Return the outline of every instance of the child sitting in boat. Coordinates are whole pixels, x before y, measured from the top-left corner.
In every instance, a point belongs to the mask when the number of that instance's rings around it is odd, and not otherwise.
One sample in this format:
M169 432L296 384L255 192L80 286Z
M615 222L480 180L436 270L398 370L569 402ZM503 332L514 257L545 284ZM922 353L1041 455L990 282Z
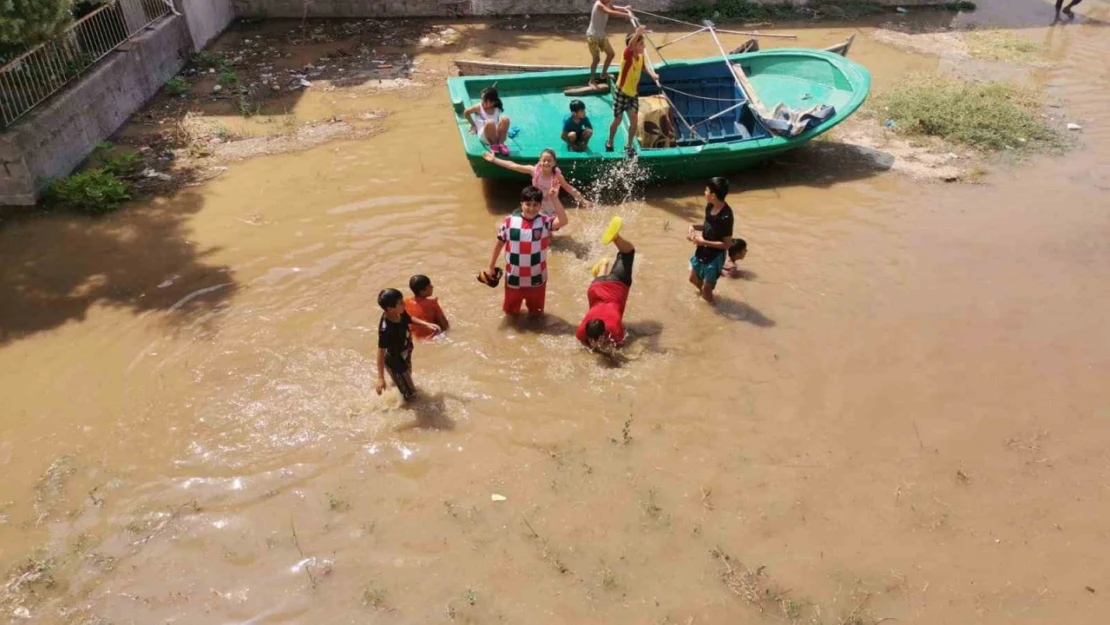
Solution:
M638 97L638 87L642 71L646 71L651 78L658 82L658 75L649 67L645 66L644 47L644 36L645 28L641 25L626 38L626 45L615 91L613 95L613 105L614 119L609 130L609 136L605 146L606 151L614 151L613 142L623 116L627 112L629 123L625 152L630 156L634 154L633 141L637 133L639 104Z
M492 152L505 156L509 155L510 151L505 143L509 131L510 117L503 114L503 105L496 88L491 86L482 91L480 103L466 109L462 115L471 123L471 134L477 134L489 145ZM477 122L472 116L477 115Z
M580 191L566 181L556 164L555 150L549 148L542 150L538 165L524 165L498 158L490 152L483 153L483 158L492 163L515 172L531 176L533 186L543 191L543 200L541 211L544 215L552 216L564 209L559 198L560 189L566 190L576 201L579 205L592 206L586 199Z
M571 115L564 119L562 138L567 144L570 151L581 152L586 151L589 140L593 135L592 123L586 115L585 104L580 100L575 99L570 102Z

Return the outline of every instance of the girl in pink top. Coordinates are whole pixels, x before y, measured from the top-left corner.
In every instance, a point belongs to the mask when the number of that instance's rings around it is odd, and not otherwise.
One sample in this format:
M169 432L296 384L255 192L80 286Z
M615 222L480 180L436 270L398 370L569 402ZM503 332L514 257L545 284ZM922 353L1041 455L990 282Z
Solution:
M554 150L547 148L542 151L538 164L534 166L518 164L514 162L500 159L490 152L483 153L483 158L488 161L500 166L532 177L532 185L545 192L541 211L545 214L552 215L556 213L556 205L562 206L559 197L560 189L566 190L576 201L579 205L583 205L588 208L593 205L579 191L566 180L556 165L556 158Z

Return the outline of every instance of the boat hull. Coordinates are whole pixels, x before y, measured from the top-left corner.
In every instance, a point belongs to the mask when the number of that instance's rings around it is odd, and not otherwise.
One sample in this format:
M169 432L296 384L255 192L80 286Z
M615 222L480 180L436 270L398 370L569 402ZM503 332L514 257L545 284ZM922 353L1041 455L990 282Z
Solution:
M638 149L635 162L651 181L668 181L703 178L735 172L802 145L836 126L858 109L868 95L871 77L865 68L841 56L824 51L789 48L734 55L728 59L750 71L750 79L764 105L771 108L780 102L798 111L823 102L833 105L837 112L831 119L794 137L773 136L757 120L750 138L655 149ZM561 95L564 87L585 84L589 72L578 69L503 75L449 78L448 85L466 156L476 176L489 179L526 181L528 177L485 161L481 156L487 149L470 131L469 123L460 115L464 109L478 102L482 89L496 82L514 126L522 128L519 136L508 141L512 162L529 165L537 163L543 148L554 148L561 169L566 177L578 183L588 183L625 164L626 158L620 149L627 137L623 128L618 130L615 153L603 151L604 140L612 120L611 95L582 97L596 132L587 153L570 152L558 137L570 98ZM708 68L727 68L720 57L706 59L672 61L660 70L665 85L672 79L694 76ZM642 93L655 87L647 82L640 84ZM684 96L671 94L679 101Z

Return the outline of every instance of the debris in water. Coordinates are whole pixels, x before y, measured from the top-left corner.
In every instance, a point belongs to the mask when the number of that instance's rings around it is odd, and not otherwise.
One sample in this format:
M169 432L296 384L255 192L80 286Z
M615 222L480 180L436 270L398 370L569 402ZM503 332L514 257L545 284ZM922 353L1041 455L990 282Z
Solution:
M13 611L13 615L18 618L27 619L31 619L31 614L28 608L22 606L18 606Z
M491 501L496 502L502 502L507 500L508 499L504 496L496 493L492 493L494 494L491 494Z
M215 93L222 91L222 86L217 84L212 88L212 92Z
M1074 123L1068 123L1067 125L1067 129L1073 131L1077 131L1082 129L1082 126L1078 124Z
M901 14L908 14L909 10L905 8L901 7L896 7L896 11Z
M312 83L306 79L302 78L299 82L300 86L306 88L311 87Z
M156 179L163 181L168 182L172 181L172 176L163 172L159 172L150 167L143 169L142 174L145 178L149 178Z

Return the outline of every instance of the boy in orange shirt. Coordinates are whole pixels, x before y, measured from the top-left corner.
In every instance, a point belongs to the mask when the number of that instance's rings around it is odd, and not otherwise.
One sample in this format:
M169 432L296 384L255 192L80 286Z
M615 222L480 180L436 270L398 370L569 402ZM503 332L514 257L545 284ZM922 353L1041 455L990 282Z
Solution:
M606 151L610 152L614 150L614 138L624 115L627 111L629 126L625 151L630 156L634 154L633 142L638 129L638 87L642 71L646 71L651 78L657 82L659 78L653 70L645 64L644 49L644 36L645 28L641 25L632 33L628 35L616 87L613 96L613 105L614 119L609 130L609 136L605 146Z
M449 323L436 298L432 297L434 289L429 278L423 275L415 275L410 278L409 285L414 297L405 300L405 308L410 317L438 326L441 333L449 329ZM438 333L429 328L419 325L413 325L412 330L414 338L429 338L434 336Z

